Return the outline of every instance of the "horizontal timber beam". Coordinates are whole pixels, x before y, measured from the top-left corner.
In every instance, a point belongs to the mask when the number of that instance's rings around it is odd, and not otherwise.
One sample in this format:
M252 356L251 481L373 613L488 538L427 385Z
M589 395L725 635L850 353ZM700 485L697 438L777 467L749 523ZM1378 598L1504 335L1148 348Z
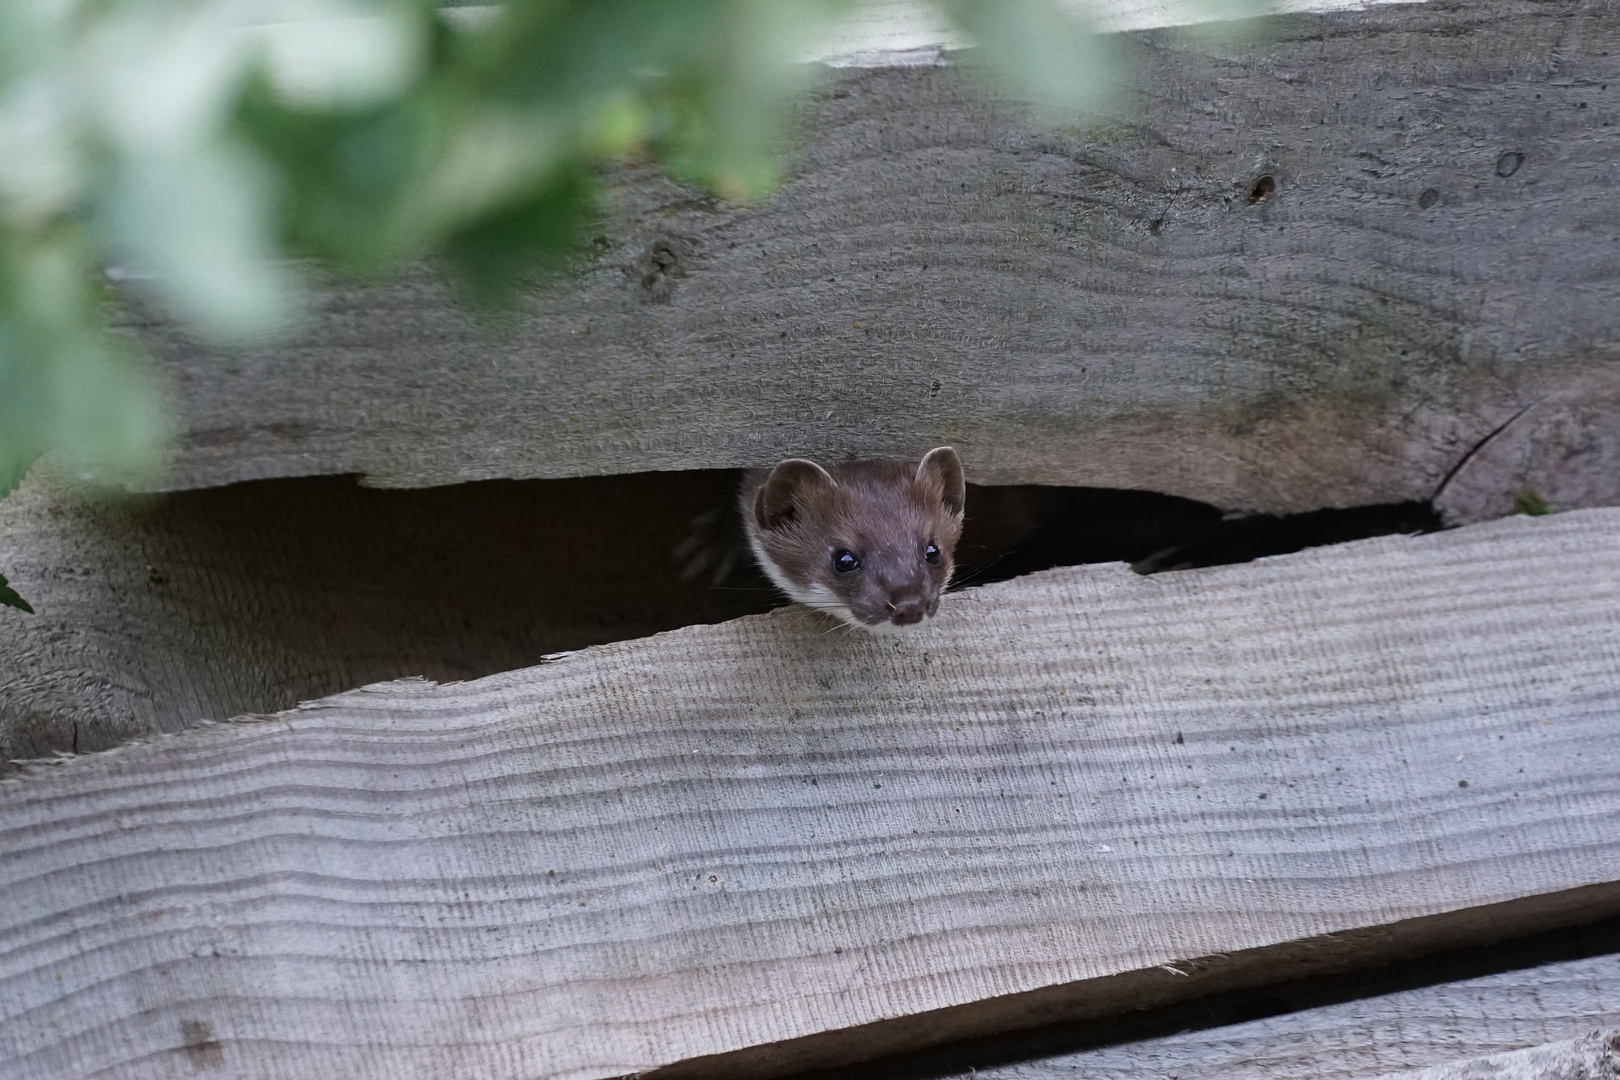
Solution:
M1271 983L1228 994L1204 995L1171 1006L941 1046L928 1052L815 1074L812 1080L907 1080L972 1073L982 1080L1124 1080L1137 1077L1197 1076L1204 1080L1374 1080L1392 1071L1430 1066L1576 1038L1594 1030L1620 1028L1620 919L1613 919L1502 942L1424 955L1390 965L1283 984Z
M1478 1058L1389 1075L1386 1080L1615 1080L1620 1077L1620 1030L1592 1033L1581 1038Z
M188 1061L224 1066L220 1075L610 1077L666 1066L681 1075L765 1075L1025 1025L1505 936L1620 913L1620 746L1612 732L1620 681L1620 510L1591 510L1320 549L1239 566L1140 577L1117 565L1051 571L954 595L930 627L902 638L847 633L800 608L585 650L541 666L460 684L392 683L39 769L0 783L0 1075L167 1077Z
M193 489L264 477L360 473L379 486L765 465L781 458L911 454L950 442L979 483L1047 483L1163 491L1230 507L1283 512L1437 497L1454 522L1508 514L1524 487L1562 510L1620 500L1620 26L1603 1L1491 0L1272 17L1221 40L1180 28L1119 35L1127 81L1114 103L1092 116L1046 125L948 65L831 71L807 111L809 131L789 182L768 206L743 210L672 184L653 168L626 164L609 176L616 210L571 282L539 293L509 325L481 328L458 312L433 274L419 270L388 286L324 291L315 322L297 342L241 356L220 356L159 323L129 316L161 355L182 413L183 441L167 486Z

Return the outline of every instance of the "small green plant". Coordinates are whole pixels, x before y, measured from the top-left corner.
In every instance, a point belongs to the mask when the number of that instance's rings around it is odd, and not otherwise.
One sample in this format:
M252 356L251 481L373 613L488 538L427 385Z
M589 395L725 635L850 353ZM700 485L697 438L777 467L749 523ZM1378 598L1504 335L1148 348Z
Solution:
M1516 514L1532 516L1541 516L1553 513L1553 508L1533 489L1526 487L1516 490L1513 494L1513 507Z

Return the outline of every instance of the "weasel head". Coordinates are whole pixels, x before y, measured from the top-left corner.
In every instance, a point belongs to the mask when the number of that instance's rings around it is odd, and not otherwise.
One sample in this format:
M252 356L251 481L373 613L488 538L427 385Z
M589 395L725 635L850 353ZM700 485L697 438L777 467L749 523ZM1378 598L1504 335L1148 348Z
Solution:
M859 628L880 631L914 625L933 615L954 569L954 551L961 532L965 507L965 479L960 459L950 447L931 450L920 463L889 461L855 462L826 469L807 459L781 461L757 486L745 488L743 511L750 544L767 575L792 598L828 612Z

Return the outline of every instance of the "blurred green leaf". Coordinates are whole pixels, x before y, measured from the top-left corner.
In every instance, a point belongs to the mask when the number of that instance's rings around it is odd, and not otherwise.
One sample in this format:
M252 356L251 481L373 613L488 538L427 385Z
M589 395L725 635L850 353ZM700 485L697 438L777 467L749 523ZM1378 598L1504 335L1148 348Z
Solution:
M127 259L146 275L150 287L190 326L217 342L251 342L292 327L297 306L297 280L280 258L266 206L275 177L264 161L241 146L222 143L188 147L175 159L147 157L118 168L108 184L100 214L113 254Z
M482 307L508 307L520 286L561 269L571 257L581 254L579 223L599 208L595 179L578 166L546 178L527 196L455 233L446 243L446 253L473 301Z
M434 121L428 105L415 95L371 109L338 113L290 108L278 99L266 79L257 77L250 85L237 120L237 131L264 159L278 163L279 173L272 214L281 243L290 251L328 262L338 268L368 275L380 274L400 259L416 253L397 227L398 201L419 170L435 139Z
M1072 110L1095 105L1117 78L1117 63L1108 38L1098 34L1095 25L1071 5L1045 0L949 0L944 8L983 51L975 60L1032 102L1053 109Z
M159 465L168 434L157 385L141 352L127 339L109 332L102 319L100 291L93 287L84 227L64 224L44 236L31 237L0 231L0 434L0 490L10 491L36 459L48 453L75 476L114 482L150 472Z
M487 308L509 303L523 283L568 267L578 257L581 230L605 211L598 175L617 155L653 156L676 178L742 203L765 197L780 180L796 99L818 70L802 58L857 6L854 0L524 0L446 13L428 0L8 0L0 10L0 473L0 491L8 490L35 459L49 453L77 475L124 479L157 465L166 435L159 390L138 348L104 325L102 270L150 295L197 334L226 345L254 342L294 326L301 312L301 259L358 275L383 275L410 259L443 255L471 301ZM1093 103L1114 77L1112 51L1070 0L945 0L944 9L978 44L976 62L1033 102L1070 111ZM1217 13L1245 0L1180 0Z

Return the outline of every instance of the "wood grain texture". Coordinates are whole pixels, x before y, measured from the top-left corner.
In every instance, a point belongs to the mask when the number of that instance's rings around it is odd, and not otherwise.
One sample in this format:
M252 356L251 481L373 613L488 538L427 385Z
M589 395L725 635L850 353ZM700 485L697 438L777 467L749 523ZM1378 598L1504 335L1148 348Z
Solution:
M1620 1027L1620 954L1613 953L1496 972L1383 994L1357 994L1353 998L1251 1020L1172 1033L990 1067L967 1065L968 1056L954 1074L974 1073L980 1080L1135 1080L1142 1077L1199 1077L1208 1080L1372 1080L1395 1071L1417 1069L1574 1039L1594 1030ZM1290 988L1279 988L1271 1001L1286 1008L1290 1003ZM1016 1039L999 1056L1016 1055Z
M1620 1076L1620 1031L1606 1033L1594 1033L1582 1038L1391 1075L1387 1080L1617 1080Z
M755 1075L1192 993L1620 912L1620 741L1612 737L1620 676L1620 510L1506 520L1429 537L1374 540L1238 566L1141 578L1116 565L1054 571L959 594L925 632L899 639L840 632L801 608L586 650L549 665L454 685L384 683L268 717L171 736L0 782L0 1072L11 1078L170 1076L186 1062L217 1077L603 1077L684 1061L684 1075Z
M1055 483L1163 491L1235 508L1287 511L1439 497L1456 521L1510 513L1513 490L1528 486L1562 509L1620 499L1620 27L1604 0L1490 0L1281 17L1260 22L1255 41L1221 44L1180 29L1120 35L1129 83L1106 113L1068 126L1041 125L952 67L833 72L807 111L810 127L792 179L767 208L735 210L630 165L611 175L616 211L571 283L541 294L508 326L480 331L455 312L442 285L421 271L387 287L327 291L303 340L243 356L220 357L149 323L183 413L184 443L168 485L182 489L271 476L358 472L380 486L771 464L784 456L871 457L955 444L977 483ZM1276 183L1270 199L1249 202L1261 176ZM1486 454L1469 452L1506 423Z

